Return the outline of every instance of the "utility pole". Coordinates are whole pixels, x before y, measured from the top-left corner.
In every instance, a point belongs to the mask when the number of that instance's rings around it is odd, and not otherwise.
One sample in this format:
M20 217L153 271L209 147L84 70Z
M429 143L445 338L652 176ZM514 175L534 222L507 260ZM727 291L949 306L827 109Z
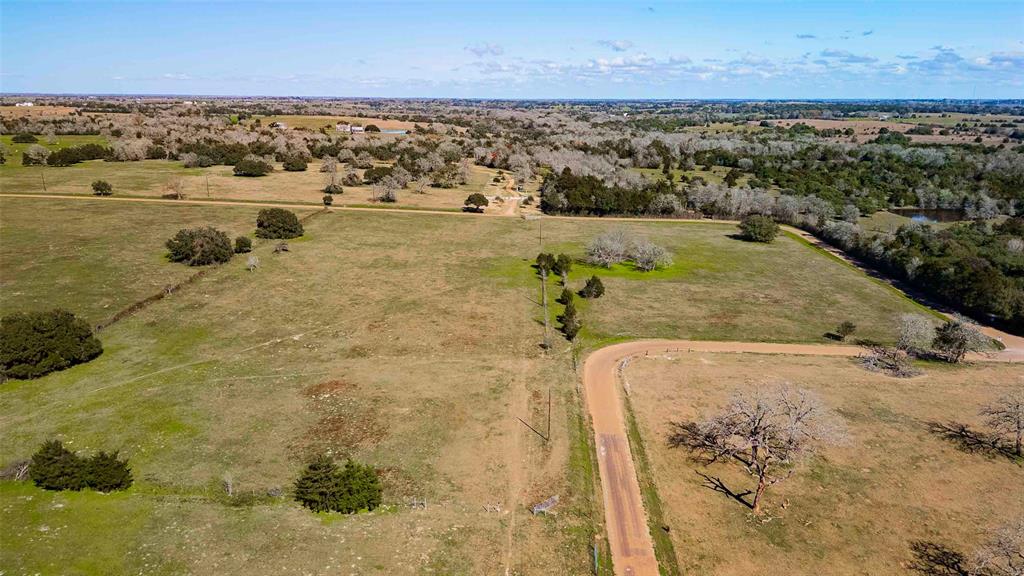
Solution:
M205 178L206 184L206 189L208 196L208 198L210 198L209 179L208 173Z
M544 311L544 349L546 350L550 349L550 328L547 293L547 282L548 272L545 268L541 268L542 294L542 303Z
M45 180L44 171L40 169L40 175L42 180L42 184L44 193L47 192L47 189Z
M548 400L547 421L546 434L548 439L550 439L551 413L551 389L549 384L548 393Z

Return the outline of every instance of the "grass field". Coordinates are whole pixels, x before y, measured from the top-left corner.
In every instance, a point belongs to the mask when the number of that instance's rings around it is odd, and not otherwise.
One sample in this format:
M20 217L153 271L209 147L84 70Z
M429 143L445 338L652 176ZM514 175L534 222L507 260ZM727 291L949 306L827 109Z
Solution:
M519 220L391 214L331 213L309 220L305 239L293 241L291 253L273 257L268 242L256 241L261 269L246 273L242 258L215 269L192 286L101 332L105 353L94 362L32 382L7 382L0 403L0 425L5 431L0 466L29 455L42 440L57 436L77 450L118 449L131 459L137 482L125 495L57 494L6 484L2 524L20 528L2 537L4 571L53 573L92 539L105 543L77 573L134 573L146 561L150 573L321 573L330 565L361 573L496 573L507 567L528 573L585 571L593 492L581 492L569 456L569 431L577 405L568 357L542 360L525 290L497 284L481 268L499 254L523 252L516 244L528 224ZM54 225L50 202L4 199L4 231L5 268L26 270L4 285L5 291L33 293L21 303L57 302L84 311L103 309L91 294L131 292L134 284L193 272L181 265L161 262L162 247L126 238L97 213ZM321 450L370 462L384 473L388 510L352 518L306 514L286 498L267 497L268 490L289 487L307 456ZM76 236L106 239L106 252L137 274L82 274L70 287L52 284L29 264L42 258L73 258ZM69 203L68 210L106 210L142 229L168 230L196 216L185 208L86 202ZM554 387L553 440L545 444L512 417L538 420L548 386ZM230 229L251 219L254 209L206 207L203 219ZM556 493L562 497L559 517L528 519L523 507ZM220 485L226 475L245 498L228 499ZM414 497L428 500L427 511L410 511L405 504ZM515 513L484 513L483 504L496 504ZM59 507L61 517L43 513Z
M48 142L45 136L37 135L38 140L35 144L54 150L78 145L94 143L104 145L108 143L106 137L99 135L54 135L54 142ZM0 175L15 167L21 167L23 152L34 143L13 143L13 135L1 135L0 142L7 152L6 164L0 166Z
M334 131L337 123L341 122L358 124L364 126L372 124L383 130L405 130L410 131L414 129L417 123L393 119L387 119L375 117L343 116L280 115L258 117L264 127L274 122L282 122L289 128L304 128L315 130L326 127L330 131ZM421 123L420 125L425 127L431 123Z
M549 222L544 227L547 251L564 252L582 261L588 240L613 226L646 237L672 251L674 265L651 273L637 272L627 264L608 270L577 263L570 274L570 285L578 290L592 273L602 277L607 291L603 298L585 304L583 336L594 344L633 338L654 337L720 340L799 342L827 342L824 335L845 319L854 319L858 325L857 337L885 341L895 340L895 319L904 312L920 312L920 308L886 287L867 279L863 274L803 245L784 235L771 244L751 244L732 238L735 230L731 225L699 222L683 223L611 224L597 221ZM527 284L533 279L514 259L504 258L494 263L494 272Z
M394 213L329 212L306 221L307 236L291 242L291 253L272 255L270 241L256 241L259 270L247 273L243 257L212 269L197 282L101 332L105 353L87 364L33 381L7 381L0 397L0 467L30 455L42 441L56 436L78 451L119 450L131 460L137 484L118 496L52 493L3 482L2 524L3 570L9 573L79 573L194 573L305 574L339 569L359 573L585 573L599 513L568 344L558 338L551 354L542 355L538 285L531 267L541 222L517 219ZM545 250L580 255L589 238L620 225L673 249L675 265L647 276L625 268L604 272L606 296L581 306L585 347L624 338L659 336L750 340L817 341L841 319L857 318L863 336L887 338L890 319L911 305L860 274L786 238L764 247L734 240L728 225L544 219ZM233 234L251 232L255 208L2 198L0 240L3 270L4 311L64 305L92 321L195 271L163 260L163 239L181 226L209 222ZM385 510L353 517L307 514L288 499L288 489L307 457L320 450L372 463L385 476ZM515 418L539 425L545 421L548 389L553 390L552 440L544 442ZM539 518L524 513L527 506L557 493L559 515ZM569 281L575 290L593 270L578 264ZM413 498L429 501L425 512L406 507ZM224 478L232 479L235 496L223 492ZM94 542L94 553L81 555L81 547ZM484 512L493 503L507 512Z
M307 203L312 206L321 204L327 175L319 172L320 161L311 162L305 172L286 172L278 162L275 171L265 176L256 178L235 177L231 166L214 166L206 168L185 168L177 161L151 160L132 162L89 161L66 167L21 166L20 160L0 167L0 189L7 193L37 193L92 195L91 182L102 178L112 184L116 196L158 197L168 193L168 185L179 180L187 198ZM384 207L403 207L460 210L468 194L478 192L491 196L504 192L504 184L492 182L498 170L473 165L468 183L450 189L434 188L427 184L421 187L415 182L398 192L398 202ZM372 186L345 187L343 194L335 196L335 205L366 205L374 202ZM528 183L527 192L535 192L539 182ZM364 170L355 170L361 175Z
M910 543L923 540L968 556L987 531L1024 514L1024 504L1014 487L1024 485L1024 465L1005 457L965 452L928 431L929 421L958 421L974 426L981 424L976 414L980 405L1024 383L1018 367L1003 365L965 367L929 366L924 376L910 380L895 380L860 369L849 359L726 354L686 353L635 359L624 373L631 388L630 398L660 495L663 513L683 573L726 576L746 574L843 575L912 573L905 567L915 559ZM848 443L825 450L768 493L766 518L756 519L739 503L704 486L696 472L706 470L738 492L752 487L750 475L722 463L706 468L691 462L682 450L667 446L671 421L698 419L722 407L735 390L785 381L811 389L837 414L848 431Z

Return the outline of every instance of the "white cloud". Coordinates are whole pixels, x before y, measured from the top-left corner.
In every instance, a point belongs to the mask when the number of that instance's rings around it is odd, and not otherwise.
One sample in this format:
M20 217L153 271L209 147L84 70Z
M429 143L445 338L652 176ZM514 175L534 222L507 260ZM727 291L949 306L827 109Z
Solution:
M627 51L634 46L633 42L628 40L599 40L598 44L617 52L623 52Z
M480 43L478 44L471 45L464 47L464 50L468 51L474 54L478 57L493 56L501 56L504 52L503 47L499 45L490 43Z

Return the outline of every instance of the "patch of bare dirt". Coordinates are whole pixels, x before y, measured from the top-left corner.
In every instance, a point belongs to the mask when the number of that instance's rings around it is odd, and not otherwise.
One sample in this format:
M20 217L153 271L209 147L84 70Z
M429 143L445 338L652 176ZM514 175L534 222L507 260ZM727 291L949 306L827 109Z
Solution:
M308 386L302 393L310 399L310 408L319 415L318 421L290 446L292 451L304 459L323 453L338 455L347 455L357 448L375 445L388 435L389 426L380 416L380 411L375 402L357 395L357 385L348 381L335 379Z

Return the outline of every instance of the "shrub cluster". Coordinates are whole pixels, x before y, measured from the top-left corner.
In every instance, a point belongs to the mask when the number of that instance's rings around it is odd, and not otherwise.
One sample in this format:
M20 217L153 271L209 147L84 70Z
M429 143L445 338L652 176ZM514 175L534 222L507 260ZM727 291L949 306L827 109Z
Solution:
M296 215L292 212L281 208L261 209L258 214L256 235L261 238L280 239L289 239L303 236L304 230Z
M388 166L376 166L364 170L363 179L366 184L374 184L379 182L386 177L391 175L393 171L393 168Z
M758 215L747 215L741 222L740 226L742 238L754 242L771 243L779 232L779 226L770 216Z
M56 309L50 311L12 314L4 317L0 323L0 377L22 379L35 378L88 361L102 354L102 346L87 323L65 310Z
M473 193L467 197L464 203L464 209L468 211L479 212L483 212L483 209L489 205L489 201L486 196L480 193Z
M234 253L239 254L251 252L252 248L252 243L251 239L245 236L239 236L235 238L234 249Z
M169 253L169 259L174 262L184 262L191 266L199 266L226 262L230 260L233 254L232 244L228 236L224 233L212 227L202 227L204 228L181 229L170 239L166 243Z
M113 152L112 149L95 143L78 145L59 149L50 153L46 161L48 165L61 167L68 166L82 162L82 161L104 159L110 158Z
M311 462L297 481L295 487L295 499L304 506L315 512L333 511L347 513L355 513L361 510L375 510L382 502L382 488L378 475L372 467L349 460L341 470L327 455L320 455Z
M252 177L256 177L265 175L273 171L273 166L268 162L254 155L249 155L240 160L234 167L233 172L235 176Z
M38 142L38 138L34 135L29 133L20 133L12 136L12 143L34 143Z
M579 295L584 298L589 299L595 299L601 297L604 293L604 287L602 281L596 275L592 275L587 281L583 289L580 290Z
M296 155L288 158L283 162L283 167L285 171L305 171L307 168L307 163L305 159L300 156Z
M101 451L89 458L83 458L65 448L59 440L52 440L43 444L33 456L28 471L29 477L35 485L48 490L80 490L87 488L103 492L128 489L133 481L128 461L119 459L117 452L109 453Z
M96 180L91 185L94 195L101 196L107 196L111 195L113 190L112 185L108 182L104 180Z

